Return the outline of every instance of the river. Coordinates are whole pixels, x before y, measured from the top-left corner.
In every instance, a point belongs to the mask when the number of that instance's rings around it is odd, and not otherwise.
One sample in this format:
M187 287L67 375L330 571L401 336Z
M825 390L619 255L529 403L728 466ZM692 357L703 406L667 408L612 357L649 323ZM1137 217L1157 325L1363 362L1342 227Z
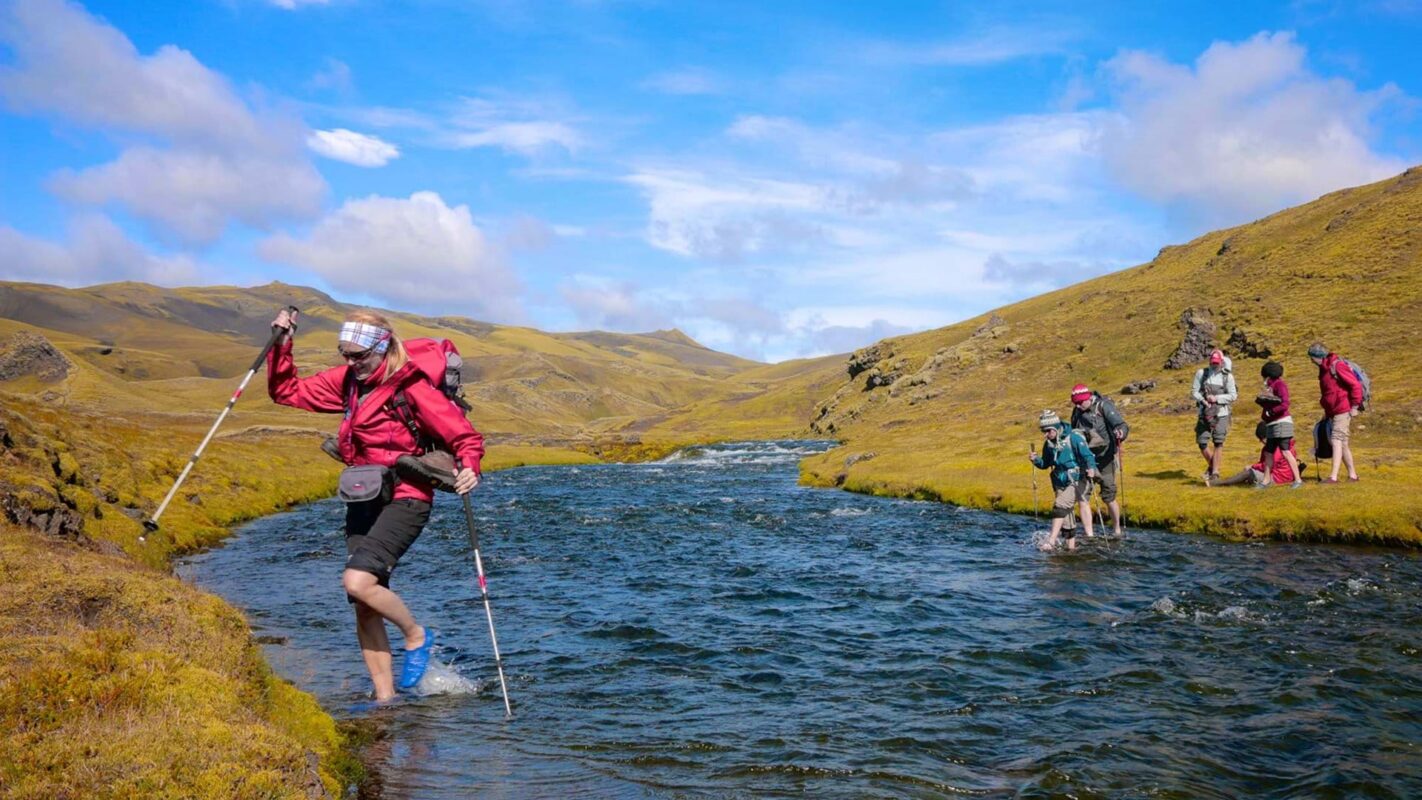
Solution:
M1090 541L1075 553L1041 554L1031 544L1045 520L799 487L795 462L824 446L800 441L708 446L656 464L523 468L490 474L475 495L481 547L516 716L505 721L459 503L440 497L433 520L395 574L394 586L444 643L421 695L374 710L340 581L343 507L327 500L245 525L224 546L184 561L180 575L244 608L272 666L339 716L365 716L379 733L367 756L386 798L672 797L1420 797L1422 782L1422 555L1409 551L1278 543L1233 543L1200 536L1133 530L1124 542Z

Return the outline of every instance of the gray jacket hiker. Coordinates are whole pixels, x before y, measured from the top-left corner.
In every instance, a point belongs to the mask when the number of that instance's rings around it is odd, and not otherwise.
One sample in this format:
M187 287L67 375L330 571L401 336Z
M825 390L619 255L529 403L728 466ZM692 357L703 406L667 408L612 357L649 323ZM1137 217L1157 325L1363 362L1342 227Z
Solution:
M1216 416L1230 416L1231 407L1238 397L1237 387L1232 371L1232 361L1225 356L1221 364L1212 364L1197 371L1194 377L1192 387L1192 396L1202 414L1207 407L1206 398L1211 398L1217 409Z
M1225 442L1231 419L1231 407L1238 397L1238 391L1232 371L1232 361L1218 350L1211 353L1209 365L1197 371L1192 384L1192 397L1197 404L1198 416L1195 432L1198 446L1203 450L1212 444L1219 446Z
M1092 452L1098 465L1106 465L1113 461L1119 445L1129 433L1128 425L1112 400L1093 391L1090 395L1090 403L1084 408L1079 404L1074 404L1071 420L1071 427L1082 435Z

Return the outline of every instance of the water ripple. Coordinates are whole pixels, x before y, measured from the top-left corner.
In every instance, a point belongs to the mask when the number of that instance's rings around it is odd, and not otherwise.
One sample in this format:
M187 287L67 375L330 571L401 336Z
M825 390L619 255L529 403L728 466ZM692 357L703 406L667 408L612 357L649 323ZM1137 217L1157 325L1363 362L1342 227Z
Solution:
M517 719L505 723L459 504L442 496L431 524L397 571L394 583L420 618L442 630L438 669L421 693L393 707L371 710L360 702L368 688L339 583L341 506L329 500L251 523L228 546L189 560L180 572L247 609L274 667L340 713L363 715L379 732L369 757L389 798L522 797L1155 797L1422 797L1422 558L1417 553L1283 544L1238 545L1200 537L1134 532L1126 542L1089 541L1072 556L1039 554L1030 545L1043 526L1033 519L797 487L795 463L820 445L784 441L696 448L652 465L527 468L489 475L475 511Z

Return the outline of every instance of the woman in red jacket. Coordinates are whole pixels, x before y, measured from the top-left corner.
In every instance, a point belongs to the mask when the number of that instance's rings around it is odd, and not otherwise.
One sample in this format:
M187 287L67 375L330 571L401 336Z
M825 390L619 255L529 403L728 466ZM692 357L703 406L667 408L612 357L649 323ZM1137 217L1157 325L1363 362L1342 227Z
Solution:
M1363 387L1350 365L1336 354L1329 352L1321 343L1314 343L1307 351L1310 358L1319 368L1319 381L1321 393L1321 405L1331 421L1330 434L1332 453L1331 475L1324 483L1337 484L1341 464L1346 465L1349 481L1359 481L1350 444L1351 419L1360 411L1364 398Z
M338 437L341 458L348 466L377 465L391 469L400 456L422 453L418 438L391 403L401 398L408 403L417 431L446 445L461 463L453 488L463 495L478 485L484 440L455 405L416 368L407 349L384 316L364 310L351 314L341 327L337 351L345 363L304 378L298 376L291 351L295 314L283 309L272 324L287 331L272 350L268 361L270 397L277 403L322 413L345 413ZM391 490L364 502L348 502L345 527L347 558L341 582L355 611L357 637L379 701L395 697L391 649L384 622L394 623L403 633L405 656L399 683L401 689L413 688L424 674L436 632L419 625L400 597L389 588L392 569L423 529L430 516L433 488L427 481L401 479Z

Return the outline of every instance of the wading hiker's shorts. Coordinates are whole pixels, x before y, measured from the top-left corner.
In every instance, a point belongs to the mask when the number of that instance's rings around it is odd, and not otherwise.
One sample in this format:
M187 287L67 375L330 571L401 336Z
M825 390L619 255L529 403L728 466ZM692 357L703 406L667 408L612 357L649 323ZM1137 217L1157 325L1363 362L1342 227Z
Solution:
M1330 417L1332 428L1328 439L1332 442L1341 444L1349 442L1350 438L1350 430L1351 414L1346 412L1342 414Z
M1118 484L1114 454L1112 460L1098 460L1097 476L1094 480L1086 479L1086 490L1082 499L1090 499L1093 494L1093 483L1101 486L1100 498L1107 503L1113 502L1116 498L1118 493Z
M379 585L388 588L392 571L400 558L416 540L430 516L432 506L428 502L406 498L383 503L378 500L347 504L346 535L347 558L345 567L377 576Z
M1062 529L1068 532L1067 537L1073 537L1076 523L1074 513L1078 503L1089 497L1090 485L1089 479L1083 478L1060 489L1056 490L1052 511L1052 517L1066 519Z
M1221 445L1225 442L1228 432L1232 415L1227 415L1215 417L1212 424L1203 413L1197 417L1195 432L1198 447L1204 448L1212 444Z

